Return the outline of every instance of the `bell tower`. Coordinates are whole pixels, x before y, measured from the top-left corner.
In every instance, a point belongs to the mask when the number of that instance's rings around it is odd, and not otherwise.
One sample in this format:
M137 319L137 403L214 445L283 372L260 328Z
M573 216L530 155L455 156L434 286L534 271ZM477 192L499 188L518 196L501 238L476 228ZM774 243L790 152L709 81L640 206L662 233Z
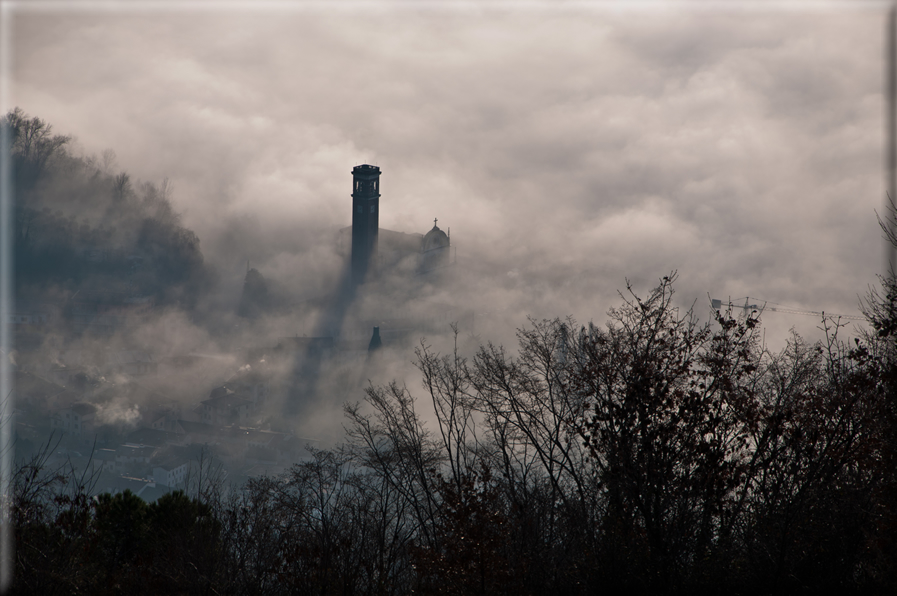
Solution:
M365 164L353 167L352 222L351 271L353 283L363 283L369 270L376 260L379 223L379 183L380 171L379 167Z

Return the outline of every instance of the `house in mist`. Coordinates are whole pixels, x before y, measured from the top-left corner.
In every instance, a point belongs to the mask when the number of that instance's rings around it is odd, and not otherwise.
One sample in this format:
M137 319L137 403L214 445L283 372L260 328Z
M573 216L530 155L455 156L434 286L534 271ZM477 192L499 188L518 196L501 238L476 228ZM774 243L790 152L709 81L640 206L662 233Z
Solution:
M56 430L79 437L83 435L90 435L94 429L96 416L98 409L94 404L84 402L80 402L56 410L51 417L51 429Z
M152 407L142 409L140 423L144 428L162 431L175 432L177 428L177 423L181 416L181 408L179 404L175 403L169 404L158 404Z
M150 458L149 463L152 469L152 479L156 484L171 488L183 486L191 474L199 473L199 462L203 454L198 446L183 446L169 445L155 451Z
M150 459L157 449L155 446L131 443L124 443L119 445L115 449L115 453L116 469L122 472L129 472L134 475L148 472L148 466Z
M179 459L174 457L169 457L164 460L154 464L153 469L153 479L156 484L168 487L175 487L181 485L186 481L188 473L191 468L191 461Z
M223 426L235 424L245 424L250 414L253 405L251 401L223 386L212 390L209 398L201 402L202 408L202 422L206 424Z
M253 410L257 411L262 407L267 399L270 389L269 385L270 381L269 374L265 373L266 367L264 362L254 368L246 367L228 380L224 385L228 389L243 396L252 403Z

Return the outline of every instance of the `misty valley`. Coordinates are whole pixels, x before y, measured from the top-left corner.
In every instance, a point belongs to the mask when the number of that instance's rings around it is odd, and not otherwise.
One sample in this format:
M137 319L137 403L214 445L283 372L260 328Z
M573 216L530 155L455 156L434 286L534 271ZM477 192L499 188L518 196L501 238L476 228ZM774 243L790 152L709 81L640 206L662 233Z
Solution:
M417 338L448 333L453 323L469 336L473 323L473 311L426 298L428 287L450 284L446 271L453 265L449 237L435 225L426 235L378 230L376 201L365 195L352 204L353 226L332 233L330 249L344 264L330 285L317 279L303 280L310 291L297 295L247 263L241 288L222 288L215 268L204 259L197 236L183 226L172 204L172 183L141 183L114 169L114 151L82 159L69 150L69 137L53 134L52 125L15 110L4 119L12 134L15 187L15 312L9 320L15 331L17 458L27 458L53 444L48 465L68 465L97 472L96 491L116 493L127 489L148 500L187 484L196 474L201 453L228 483L239 485L254 476L283 473L293 463L311 458L306 446L332 447L343 437L340 423L320 424L321 417L341 419L341 406L363 394L364 386L381 371L409 358Z
M114 151L87 155L45 121L17 109L4 115L13 183L14 309L4 323L12 329L15 350L1 355L13 365L14 461L11 514L15 530L15 593L28 594L698 594L893 593L897 588L897 406L895 280L883 277L862 301L868 329L847 342L844 322L823 318L824 339L813 343L793 333L781 352L765 348L761 313L724 309L700 313L675 299L676 272L659 272L654 287L625 287L604 322L578 322L564 313L515 321L516 335L507 344L500 305L478 300L476 285L520 283L459 254L447 223L435 218L429 229L396 231L381 228L380 211L390 208L378 165L346 164L343 228L297 232L296 257L313 261L300 280L281 273L274 258L254 263L237 231L216 241L215 255L185 226L171 181L144 182L118 168Z

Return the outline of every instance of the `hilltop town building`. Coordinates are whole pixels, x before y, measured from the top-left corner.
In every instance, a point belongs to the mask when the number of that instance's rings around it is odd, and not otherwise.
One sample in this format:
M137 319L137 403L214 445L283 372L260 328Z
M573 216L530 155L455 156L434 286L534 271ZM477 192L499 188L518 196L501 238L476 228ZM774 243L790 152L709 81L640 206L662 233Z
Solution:
M362 283L378 271L410 264L408 273L423 274L449 265L452 261L450 236L439 228L435 219L433 228L426 234L397 232L379 228L380 196L379 187L380 167L364 164L353 168L352 226L341 231L341 235L351 230L351 268L352 278L355 283Z
M434 226L423 238L421 249L420 271L424 272L429 271L448 265L450 262L450 236L438 228L436 224L438 220L434 219Z

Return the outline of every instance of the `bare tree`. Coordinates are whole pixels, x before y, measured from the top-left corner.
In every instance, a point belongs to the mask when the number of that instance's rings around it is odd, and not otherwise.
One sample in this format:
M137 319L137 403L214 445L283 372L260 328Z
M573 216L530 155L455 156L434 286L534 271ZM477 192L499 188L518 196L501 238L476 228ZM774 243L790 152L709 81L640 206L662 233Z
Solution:
M113 178L113 198L115 201L122 202L129 198L133 192L130 181L130 176L126 173L122 172Z
M18 107L4 116L2 125L9 127L12 142L11 153L14 164L14 180L20 195L23 200L42 174L48 163L72 138L68 136L52 134L52 126L38 117L30 118Z

